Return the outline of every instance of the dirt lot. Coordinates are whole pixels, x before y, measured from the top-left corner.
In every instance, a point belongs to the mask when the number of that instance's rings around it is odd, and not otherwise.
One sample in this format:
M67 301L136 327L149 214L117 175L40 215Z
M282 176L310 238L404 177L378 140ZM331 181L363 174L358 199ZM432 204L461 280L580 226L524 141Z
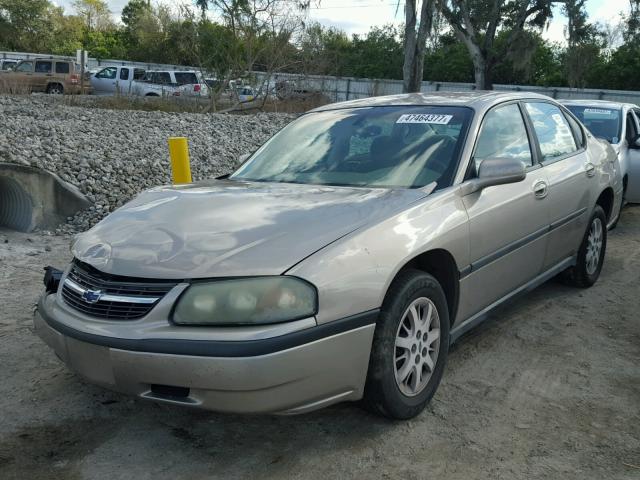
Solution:
M610 235L606 262L600 281L590 290L571 289L553 281L495 313L484 326L462 339L453 349L441 387L426 412L413 421L395 423L369 415L350 403L299 417L230 416L154 404L129 398L89 385L70 373L32 332L32 311L41 287L43 265L63 266L69 259L68 238L0 232L0 479L173 479L177 478L284 479L400 478L405 479L640 479L640 208L626 208L618 228Z

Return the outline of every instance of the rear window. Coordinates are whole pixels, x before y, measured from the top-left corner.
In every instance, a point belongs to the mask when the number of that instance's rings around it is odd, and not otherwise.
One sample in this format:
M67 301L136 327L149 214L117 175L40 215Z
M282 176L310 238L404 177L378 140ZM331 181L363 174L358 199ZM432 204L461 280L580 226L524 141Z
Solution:
M587 128L594 136L605 139L610 143L616 144L621 140L622 118L621 110L613 108L603 108L598 106L566 105L566 108L570 110Z
M67 62L56 62L56 67L55 65L56 73L61 74L68 74L70 69L69 67L69 63Z
M199 83L197 76L195 72L175 72L176 83L180 85L191 84L195 84Z
M35 72L38 73L51 73L52 69L52 62L50 61L36 61L35 66Z

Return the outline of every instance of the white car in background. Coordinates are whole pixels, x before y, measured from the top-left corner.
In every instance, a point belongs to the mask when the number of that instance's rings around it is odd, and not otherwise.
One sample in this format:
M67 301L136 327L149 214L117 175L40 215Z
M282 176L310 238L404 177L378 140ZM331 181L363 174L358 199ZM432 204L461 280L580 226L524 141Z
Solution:
M640 203L640 107L634 104L595 100L564 100L560 102L575 115L591 132L594 136L604 139L611 144L618 156L624 188L623 193L624 201L632 203Z
M141 96L175 96L196 97L209 95L209 89L203 77L200 72L192 71L185 71L155 70L153 71L147 71L142 79L134 81L132 87L132 93Z
M109 66L104 68L100 69L91 76L91 84L93 88L93 93L97 95L131 94L133 82L144 77L146 71L142 68L127 66Z

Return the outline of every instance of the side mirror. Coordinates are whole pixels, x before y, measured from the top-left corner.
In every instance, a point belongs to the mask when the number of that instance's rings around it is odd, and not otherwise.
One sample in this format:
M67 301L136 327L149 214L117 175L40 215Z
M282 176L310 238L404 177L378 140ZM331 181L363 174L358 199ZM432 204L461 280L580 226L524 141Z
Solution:
M461 185L461 191L462 195L468 195L481 190L487 187L492 186L519 182L525 179L526 175L526 165L522 161L515 159L499 158L487 159L481 162L479 169L477 178L469 180Z

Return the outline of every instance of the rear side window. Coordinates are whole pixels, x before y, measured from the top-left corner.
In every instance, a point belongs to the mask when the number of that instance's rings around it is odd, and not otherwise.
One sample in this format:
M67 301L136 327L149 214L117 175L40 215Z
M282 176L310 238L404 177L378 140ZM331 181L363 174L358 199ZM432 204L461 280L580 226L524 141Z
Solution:
M569 154L574 152L578 149L571 129L565 117L562 113L559 108L552 104L544 102L532 102L526 104L526 108L533 124L534 129L539 142L543 161L552 160Z
M572 130L578 148L584 147L585 141L583 131L576 120L569 114L565 114L565 117L569 124Z
M51 73L52 69L52 62L50 61L36 61L35 66L35 72L38 73Z
M136 68L135 70L134 68L134 79L137 80L141 79L145 77L145 70Z
M194 72L175 72L176 83L180 85L189 84L195 84L199 83L197 76Z
M171 77L169 73L170 72L158 72L157 75L157 83L165 84L169 84L173 82L171 82Z
M56 62L56 67L55 65L56 73L61 74L68 74L70 69L69 67L69 63L65 62Z
M532 154L526 129L520 109L517 104L510 104L505 106L499 106L493 109L485 116L476 145L474 156L476 171L482 161L488 158L509 158L521 160L528 166L532 166Z
M122 80L128 80L129 78L129 69L127 68L122 68L120 71L119 79Z

